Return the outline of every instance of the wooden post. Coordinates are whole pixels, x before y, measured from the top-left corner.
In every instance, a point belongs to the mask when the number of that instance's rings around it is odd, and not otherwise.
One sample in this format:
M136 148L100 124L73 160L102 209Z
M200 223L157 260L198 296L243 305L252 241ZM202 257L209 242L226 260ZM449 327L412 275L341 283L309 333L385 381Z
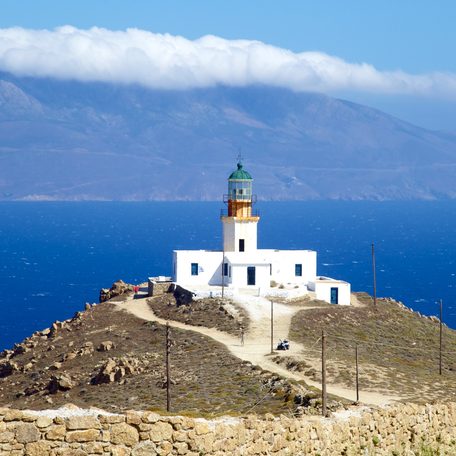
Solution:
M358 344L356 344L355 347L355 356L356 374L356 382L355 380L356 386L356 403L360 402L359 401L359 373L358 354Z
M169 363L170 345L170 329L169 324L167 321L166 328L166 349L165 354L166 354L165 358L166 368L166 409L168 413L170 410L170 367Z
M326 336L324 330L322 332L322 414L325 418L327 414L327 403L326 380Z
M372 258L373 280L373 291L374 305L375 309L377 306L377 302L376 277L376 273L375 254L375 250L374 243L371 244Z
M440 303L439 322L439 339L440 337L439 344L439 375L442 375L442 357L443 337L443 324L442 320L443 308L443 304L442 299L440 299Z
M271 342L271 353L272 355L274 351L273 330L273 302L271 299L270 304L271 302L271 328L270 332Z
M225 279L225 251L223 250L222 268L222 289L221 296L222 300L224 299L224 295Z

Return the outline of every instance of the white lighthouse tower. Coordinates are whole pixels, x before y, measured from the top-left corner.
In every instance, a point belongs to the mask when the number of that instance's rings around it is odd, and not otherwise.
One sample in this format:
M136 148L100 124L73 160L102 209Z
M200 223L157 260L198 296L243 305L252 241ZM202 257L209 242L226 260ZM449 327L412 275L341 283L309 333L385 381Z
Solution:
M257 228L259 216L252 213L252 205L256 200L256 196L252 192L252 184L253 180L250 174L244 170L241 162L239 160L236 171L232 172L228 179L228 194L224 196L224 202L228 204L227 214L221 217L223 225L223 246L225 252L255 252L257 249Z
M312 250L257 249L257 230L260 217L253 210L253 204L257 201L252 189L253 179L238 160L237 169L228 176L228 192L223 199L228 209L222 213L221 219L223 228L223 249L215 251L201 250L174 250L173 255L173 281L181 286L201 295L207 294L214 295L219 294L222 286L226 288L225 293L234 294L254 291L262 295L281 295L288 297L303 295L311 293L317 298L335 304L350 305L350 283L326 277L317 276L317 252Z

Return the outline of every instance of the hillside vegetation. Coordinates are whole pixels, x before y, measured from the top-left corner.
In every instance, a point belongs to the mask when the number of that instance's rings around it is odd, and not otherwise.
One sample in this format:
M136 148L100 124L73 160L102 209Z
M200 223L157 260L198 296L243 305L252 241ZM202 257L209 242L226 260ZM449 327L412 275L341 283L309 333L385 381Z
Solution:
M355 346L358 345L361 398L363 389L374 389L397 395L406 400L424 402L434 399L456 400L456 331L443 327L443 373L439 376L439 324L436 318L423 317L391 299L379 299L375 308L371 297L365 294L357 294L359 306L353 307L333 306L319 302L318 308L302 310L293 317L290 333L290 338L302 343L306 348L302 359L303 363L299 368L306 371L316 379L320 380L320 368L321 338L323 329L327 337L328 382L340 383L355 388Z
M340 408L350 401L355 384L355 346L358 345L360 380L360 401L367 392L403 401L426 402L436 399L455 401L456 395L456 331L443 327L443 373L439 376L439 325L437 319L423 317L391 299L379 299L376 308L367 294L357 294L353 306L336 306L307 298L281 304L296 312L292 318L289 336L293 349L288 352L267 353L269 372L231 354L227 346L197 331L200 326L216 329L237 341L240 324L244 325L249 336L251 327L260 324L229 300L209 299L178 305L171 292L148 300L142 296L141 302L162 318L192 325L193 331L171 327L170 365L171 379L171 412L184 414L213 416L227 414L244 415L252 412L280 414L300 413L318 414L320 405L319 392L305 382L321 383L321 337L324 329L327 340L327 368L329 385L344 387L344 400L331 401L331 411ZM129 409L166 411L165 377L165 327L155 321L147 321L119 308L115 301L124 302L132 309L136 304L130 292L77 313L71 320L54 323L50 328L40 331L0 355L0 406L39 409L60 406L69 402L84 407L94 406L110 411L124 411ZM252 356L265 347L257 348L248 340ZM283 369L274 369L278 364L286 368L290 375Z
M0 363L0 406L39 409L60 406L69 402L84 407L94 406L110 411L124 411L129 409L166 411L165 374L165 326L145 321L117 309L113 302L105 302L77 314L72 320L55 323L51 328L35 334L10 350L3 351ZM232 356L225 347L202 335L172 328L171 333L171 411L178 413L211 415L248 413L251 409L258 413L283 413L290 409L288 398L291 388L288 383ZM225 317L229 326L233 320L216 308L216 313L221 321ZM164 297L164 304L173 299L171 295Z

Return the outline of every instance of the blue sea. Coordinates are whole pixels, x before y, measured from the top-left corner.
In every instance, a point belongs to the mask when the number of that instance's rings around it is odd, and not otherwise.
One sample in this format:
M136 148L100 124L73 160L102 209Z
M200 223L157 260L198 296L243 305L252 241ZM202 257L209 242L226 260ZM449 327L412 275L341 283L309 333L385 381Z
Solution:
M69 318L87 302L97 302L100 288L109 286L119 278L132 283L144 282L148 276L171 275L172 249L219 249L221 245L221 225L219 216L223 203L165 202L122 203L118 202L2 202L0 206L0 278L1 292L0 349L10 347L35 331L49 326L54 321ZM372 291L371 243L375 243L376 255L378 295L394 297L413 309L429 315L438 314L437 300L444 299L444 322L456 329L456 262L456 202L260 202L257 206L261 216L259 224L259 248L314 249L318 251L318 273L350 281L354 291Z

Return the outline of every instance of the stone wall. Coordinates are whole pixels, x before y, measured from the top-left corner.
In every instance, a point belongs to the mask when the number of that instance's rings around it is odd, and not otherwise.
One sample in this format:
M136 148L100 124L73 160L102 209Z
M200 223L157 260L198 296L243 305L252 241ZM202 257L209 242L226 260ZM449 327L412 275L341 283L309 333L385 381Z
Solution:
M171 280L163 281L159 281L154 278L149 278L148 281L148 296L157 296L165 294L173 290L174 289L174 285Z
M317 417L296 419L268 416L262 419L253 416L246 418L235 418L227 417L216 420L196 419L178 416L163 416L150 412L128 412L123 415L99 414L93 411L70 408L56 411L35 412L0 409L0 455L56 456L113 455L121 456L172 455L313 455L329 456L340 455L413 455L427 450L427 454L456 455L456 403L422 405L400 405L385 409L347 411L326 419ZM431 448L440 452L430 453Z

